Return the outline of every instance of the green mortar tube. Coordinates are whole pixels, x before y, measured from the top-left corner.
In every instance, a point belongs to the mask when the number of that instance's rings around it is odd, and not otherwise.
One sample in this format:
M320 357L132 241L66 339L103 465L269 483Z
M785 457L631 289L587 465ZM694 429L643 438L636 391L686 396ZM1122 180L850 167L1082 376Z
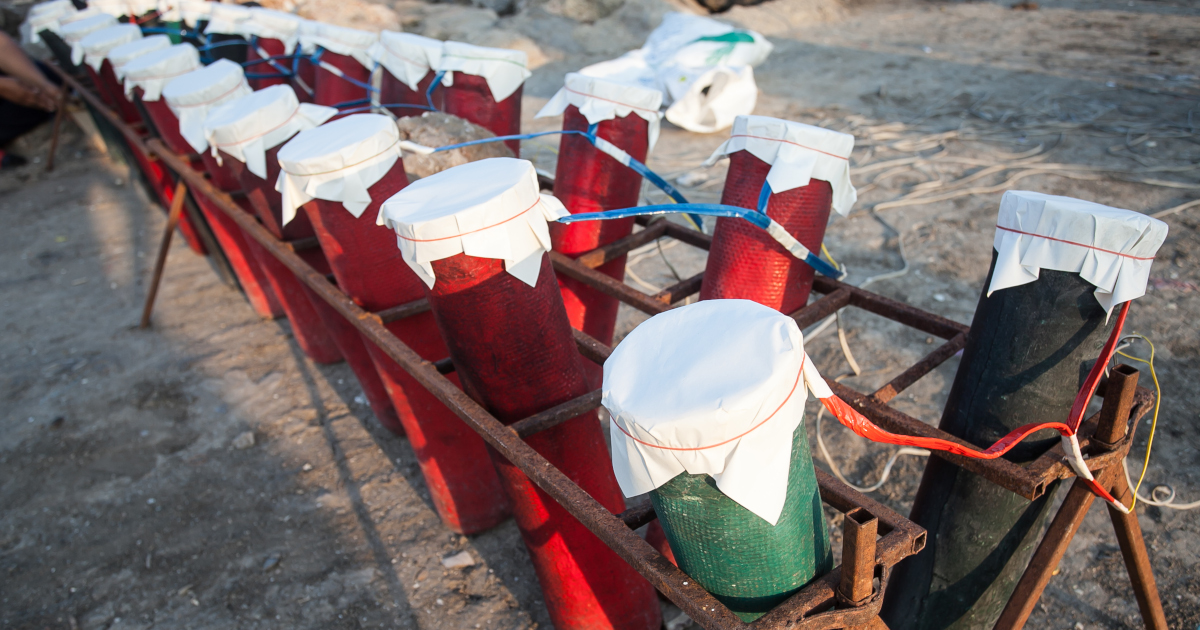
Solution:
M1077 393L1114 325L1093 295L1096 287L1075 273L1042 270L1037 281L981 296L939 428L984 448L1020 425L1044 421L1066 421ZM1039 499L1031 502L934 456L928 462L909 518L930 532L923 552L898 564L889 581L882 617L892 630L926 630L992 628L1028 564L1050 514L1056 483ZM1048 429L1032 435L1005 456L1016 464L1030 462L1060 441L1057 432ZM985 287L990 286L996 260L995 252Z
M712 476L683 473L650 493L651 500L680 568L747 623L757 619L815 578L832 570L833 558L805 429L802 423L794 433L788 488L782 513L775 526L735 502L718 489Z

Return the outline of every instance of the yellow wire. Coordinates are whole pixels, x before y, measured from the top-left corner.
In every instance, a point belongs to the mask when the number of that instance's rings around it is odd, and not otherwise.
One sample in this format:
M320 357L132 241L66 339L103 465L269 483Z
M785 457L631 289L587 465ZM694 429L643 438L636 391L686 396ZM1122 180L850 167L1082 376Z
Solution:
M1130 508L1131 513L1136 505L1138 494L1148 468L1162 398L1161 389L1154 366L1155 350L1153 343L1146 337L1137 333L1132 334L1147 342L1150 348L1150 359L1146 360L1128 355L1120 351L1116 353L1127 359L1147 364L1156 388L1156 402L1142 470L1134 490L1132 502Z
M823 241L821 245L821 250L837 271L841 272L841 265L834 259L829 251Z

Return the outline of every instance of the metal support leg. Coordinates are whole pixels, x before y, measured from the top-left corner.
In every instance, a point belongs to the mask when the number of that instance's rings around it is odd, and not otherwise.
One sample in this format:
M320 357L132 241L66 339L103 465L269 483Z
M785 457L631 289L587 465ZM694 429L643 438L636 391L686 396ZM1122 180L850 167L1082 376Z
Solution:
M51 140L45 170L47 173L53 170L55 161L56 153L60 135L61 125L66 112L67 97L69 90L64 84L61 89L58 104L53 123Z
M149 327L151 314L165 265L167 255L173 234L179 223L186 194L186 187L181 178L176 186L163 235L145 302L139 328L144 329Z
M1114 527L1119 544L1145 626L1148 630L1168 630L1164 612L1150 563L1144 539L1136 513L1125 514L1108 505L1108 511ZM1132 492L1123 473L1119 474L1111 487L1114 498L1127 506L1132 500Z

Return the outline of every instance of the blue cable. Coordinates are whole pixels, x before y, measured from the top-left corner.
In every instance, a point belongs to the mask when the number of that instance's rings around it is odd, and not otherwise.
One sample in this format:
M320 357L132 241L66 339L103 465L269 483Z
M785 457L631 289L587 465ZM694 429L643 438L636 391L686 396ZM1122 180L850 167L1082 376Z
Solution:
M441 83L445 75L445 71L438 71L435 75L426 91L425 97L430 111L438 111L433 102L433 94L435 90Z

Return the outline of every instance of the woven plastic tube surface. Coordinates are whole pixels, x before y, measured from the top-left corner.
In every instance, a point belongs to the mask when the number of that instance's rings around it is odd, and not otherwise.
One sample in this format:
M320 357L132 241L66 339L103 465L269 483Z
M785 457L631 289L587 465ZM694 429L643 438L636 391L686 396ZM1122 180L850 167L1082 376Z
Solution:
M427 295L465 391L503 422L510 423L587 393L589 389L548 256L543 255L537 287L531 287L505 271L503 261L460 255L432 262L437 281ZM493 460L512 503L512 509L540 581L551 620L558 630L611 628L657 630L662 622L653 587L507 459L492 451ZM614 514L623 510L624 502L612 471L599 423L594 410L529 437L528 444Z
M479 436L375 345L366 345L420 465L433 502L444 523L455 532L470 534L490 529L508 516L508 508L497 474L487 457L485 444ZM375 312L425 297L422 282L402 260L394 232L374 223L381 203L408 184L403 162L398 160L389 173L367 190L373 201L357 219L338 202L315 200L304 206L341 289L366 310ZM386 324L389 330L426 360L437 361L448 355L432 313L426 312Z
M249 240L251 250L265 273L291 324L298 344L309 357L318 363L335 363L343 358L334 338L328 331L309 297L309 291L286 266L255 241ZM278 238L290 240L312 236L311 226L306 222L292 222L286 231L281 228L279 194L265 181L250 173L241 162L223 153L223 161L238 178L252 207L264 226ZM319 248L301 250L298 255L320 272L326 273L329 267ZM274 151L267 151L268 177L276 176L279 169Z
M311 84L315 92L313 100L315 104L330 106L353 101L359 101L369 98L368 90L332 73L318 65L315 69L315 85ZM352 57L326 51L321 56L320 60L338 68L349 78L364 84L370 84L370 71Z
M384 68L380 88L380 104L406 104L424 107L428 106L426 95L435 75L433 71L428 72L424 78L418 83L418 90L414 91ZM421 116L425 112L415 107L393 107L388 109L398 117ZM442 109L441 92L434 90L433 99L435 108Z
M763 230L741 219L718 218L699 299L748 299L789 314L805 305L811 290L814 272L811 267L788 252ZM832 201L832 186L827 182L813 179L808 185L770 196L767 214L811 251L819 253L828 220ZM759 195L771 165L744 150L732 153L721 204L757 209Z
M575 134L564 134L561 138L555 180L555 195L572 214L592 212L638 206L642 177L609 155L596 149L587 139ZM611 345L619 303L616 299L571 278L559 277L559 285L571 325L604 343ZM624 219L567 224L549 223L554 250L573 257L628 236L634 224L634 217ZM636 160L644 162L648 149L647 121L635 114L624 117L603 121L597 125L596 135L626 151ZM589 121L571 104L563 113L563 130L587 131ZM624 281L626 259L624 255L596 269L619 281ZM600 386L601 369L588 361L586 366L592 388Z
M314 102L313 97L309 92L301 86L301 82L312 90L316 80L316 66L309 61L306 57L301 57L296 64L296 76L291 79L297 97L300 102Z
M774 526L733 501L716 488L710 476L683 473L649 494L679 567L703 586L744 621L754 621L816 577L829 572L833 566L832 552L803 423L794 433L787 497L780 518Z
M482 77L455 71L453 75L453 86L440 86L443 111L482 126L497 136L515 135L520 133L522 87L500 102L495 101L486 80ZM504 142L513 152L514 156L520 157L520 142L516 140L509 140Z
M194 148L186 141L180 133L179 120L163 98L152 101L140 99L140 87L134 90L151 120L152 126L157 133L159 137L170 150L181 155L188 155L195 152Z
M1094 363L1114 325L1094 295L1095 286L1075 273L1043 269L1035 282L981 294L939 428L976 445L984 447L1032 419L1066 421L1084 376ZM890 582L883 615L890 628L931 630L954 627L993 627L1033 554L1045 523L1051 515L1057 481L1041 497L1031 502L939 458L929 458L909 518L929 531L927 548L898 566ZM1020 465L1036 458L1061 441L1053 430L1038 431L1004 456ZM992 267L983 286L989 287L997 264L994 251Z
M247 62L257 61L264 58L258 52L258 48L271 57L284 55L286 51L285 44L278 39L266 38L257 38L257 47L252 45L247 47ZM288 78L280 76L267 78L246 78L253 91L276 85L288 83ZM269 63L262 62L248 65L246 69L248 74L279 74L278 70ZM291 67L291 59L282 59L275 61L279 66L290 71Z
M215 206L208 196L195 192L193 196L238 280L251 306L260 317L273 319L282 316L284 312L264 273L246 242L247 238L235 221ZM212 175L212 181L221 191L229 192L240 189L240 184L226 167L218 165L209 153L204 153L201 164L194 164L194 168L201 166ZM253 210L246 201L242 198L243 209L252 214Z

